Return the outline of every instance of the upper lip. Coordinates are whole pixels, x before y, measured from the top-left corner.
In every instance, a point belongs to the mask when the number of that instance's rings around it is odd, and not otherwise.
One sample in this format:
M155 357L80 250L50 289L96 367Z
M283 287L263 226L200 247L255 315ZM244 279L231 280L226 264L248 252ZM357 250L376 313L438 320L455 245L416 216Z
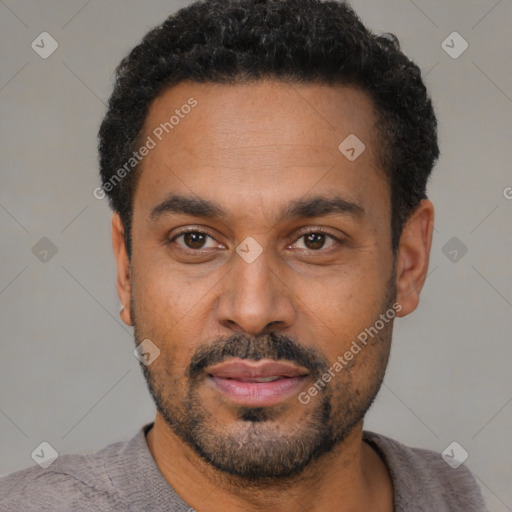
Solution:
M305 368L297 366L291 363L282 361L273 361L269 360L251 361L236 359L214 365L206 369L207 373L212 376L220 378L242 379L261 378L276 376L287 377L307 376L308 372Z

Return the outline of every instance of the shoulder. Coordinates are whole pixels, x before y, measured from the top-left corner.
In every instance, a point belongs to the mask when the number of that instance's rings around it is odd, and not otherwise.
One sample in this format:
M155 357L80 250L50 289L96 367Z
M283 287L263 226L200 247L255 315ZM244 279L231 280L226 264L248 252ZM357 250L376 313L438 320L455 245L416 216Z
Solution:
M94 509L114 511L126 509L120 501L116 491L111 482L105 464L106 456L121 447L125 443L115 443L91 454L70 454L60 455L46 470L36 465L10 474L0 478L0 512L12 512L22 510L26 512L44 512L49 511L56 512L72 510L78 512Z
M395 501L395 510L400 511L419 511L454 512L458 511L471 512L486 512L484 501L479 487L475 479L466 466L462 464L456 468L452 468L442 457L440 453L420 448L409 447L393 439L371 432L365 431L362 438L373 447L381 456L387 465L393 481Z

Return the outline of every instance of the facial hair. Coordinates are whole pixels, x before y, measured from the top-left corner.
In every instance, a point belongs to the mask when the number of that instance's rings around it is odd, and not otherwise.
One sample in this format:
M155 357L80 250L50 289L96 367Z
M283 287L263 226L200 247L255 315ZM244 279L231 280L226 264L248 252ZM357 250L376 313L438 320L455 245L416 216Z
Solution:
M320 351L297 342L288 336L274 332L255 337L237 333L229 337L220 337L196 349L184 374L180 376L173 366L172 355L162 351L157 364L141 365L149 390L158 410L174 433L207 463L225 475L232 475L237 481L254 484L278 480L283 483L299 476L310 463L329 453L342 442L363 419L381 387L388 361L392 332L392 322L388 322L369 342L354 359L330 380L306 406L298 402L285 410L284 406L262 407L235 406L234 420L229 426L219 425L214 413L207 410L201 396L205 367L234 358L256 361L261 359L284 360L304 367L308 370L312 386L332 365ZM392 307L396 294L394 277L390 282L381 313ZM300 420L285 424L286 414L297 414L297 409L302 412ZM136 339L141 340L135 319L135 303L130 304ZM356 374L362 370L368 377L357 382Z

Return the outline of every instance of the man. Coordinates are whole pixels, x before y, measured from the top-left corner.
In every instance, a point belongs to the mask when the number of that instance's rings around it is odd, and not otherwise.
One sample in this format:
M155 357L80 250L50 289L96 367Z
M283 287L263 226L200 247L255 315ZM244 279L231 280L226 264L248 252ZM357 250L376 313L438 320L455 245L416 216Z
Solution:
M94 194L108 196L114 211L112 226L122 320L133 328L143 371L157 407L156 419L128 442L119 442L91 455L62 455L48 469L32 468L5 477L1 483L0 510L217 511L480 511L485 509L477 484L464 465L452 470L437 453L411 448L363 429L364 417L380 388L388 361L394 319L414 311L427 273L434 218L433 207L424 190L438 153L435 116L418 68L400 52L396 37L372 35L347 4L314 0L213 0L189 5L152 30L118 67L116 84L98 137L102 186Z

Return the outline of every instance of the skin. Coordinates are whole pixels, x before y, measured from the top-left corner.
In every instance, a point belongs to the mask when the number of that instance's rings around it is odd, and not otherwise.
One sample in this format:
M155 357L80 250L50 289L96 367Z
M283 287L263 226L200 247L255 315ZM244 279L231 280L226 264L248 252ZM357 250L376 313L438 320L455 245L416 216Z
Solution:
M137 342L149 337L162 353L145 371L161 398L179 419L184 417L190 383L186 372L197 349L238 334L253 340L272 332L287 336L300 347L310 349L330 366L348 350L353 340L396 300L401 306L397 316L410 314L417 306L428 267L434 217L432 202L423 199L405 225L396 256L391 249L389 185L376 157L375 117L369 96L353 87L325 85L291 85L268 80L238 85L182 83L162 93L151 106L144 128L144 139L192 96L199 104L144 158L134 197L131 262L125 249L123 224L116 213L112 220L113 244L117 265L117 286L126 325L134 325ZM362 439L363 419L356 422L336 445L289 478L244 479L213 467L171 427L159 410L146 441L164 478L187 503L200 511L318 511L393 510L393 486L384 462ZM325 397L330 396L334 419L346 420L348 403L360 408L380 382L377 375L386 367L393 322L389 322L374 344L369 344L307 406L292 397L277 406L268 407L268 421L252 424L239 418L239 409L199 378L194 396L213 444L240 438L242 451L251 431L264 448L273 439L307 439L306 426ZM283 205L291 201L334 194L360 206L362 214L334 213L312 217L285 218L280 215ZM153 219L150 212L172 193L214 201L227 212L223 218L166 213ZM184 228L197 228L209 233L201 256L193 256L184 237L174 238ZM337 146L352 132L366 145L366 150L352 163L340 153ZM264 251L250 264L234 251L246 237L254 237ZM306 244L304 232L319 228L344 242L326 237L324 245ZM310 378L301 390L306 390L314 383Z

